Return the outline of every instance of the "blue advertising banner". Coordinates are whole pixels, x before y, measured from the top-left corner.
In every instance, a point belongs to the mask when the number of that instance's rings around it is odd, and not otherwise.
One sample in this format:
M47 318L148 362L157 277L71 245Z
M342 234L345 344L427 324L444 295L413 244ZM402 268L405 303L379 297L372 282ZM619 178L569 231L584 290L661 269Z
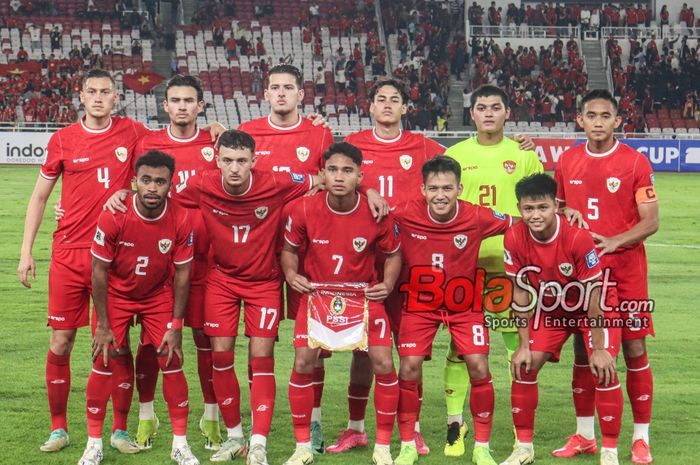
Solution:
M671 171L675 172L680 171L680 153L681 155L680 145L681 141L669 139L621 139L621 141L637 150L648 158L654 171ZM700 148L700 141L697 146Z
M700 172L700 141L696 140L682 140L680 143L680 154L681 154L679 170L681 172Z

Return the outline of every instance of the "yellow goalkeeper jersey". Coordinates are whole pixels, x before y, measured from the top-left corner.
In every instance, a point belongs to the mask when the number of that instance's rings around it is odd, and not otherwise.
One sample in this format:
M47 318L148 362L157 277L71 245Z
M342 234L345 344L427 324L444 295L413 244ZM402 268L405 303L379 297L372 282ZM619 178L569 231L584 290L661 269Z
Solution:
M475 136L447 148L445 153L460 163L462 170L461 182L465 188L460 198L477 205L491 208L502 213L519 216L515 191L515 185L521 179L532 174L544 172L543 165L534 151L523 151L519 149L519 143L505 137L497 144L490 146L479 145ZM483 240L479 255L479 266L484 268L488 273L503 273L503 236L497 236Z

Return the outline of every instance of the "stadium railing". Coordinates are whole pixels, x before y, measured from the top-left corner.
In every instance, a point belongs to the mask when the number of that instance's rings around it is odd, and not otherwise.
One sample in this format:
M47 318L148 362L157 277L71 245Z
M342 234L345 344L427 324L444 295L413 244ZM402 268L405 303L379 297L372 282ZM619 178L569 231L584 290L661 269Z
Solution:
M563 27L549 26L530 26L524 27L512 25L513 26L484 26L470 25L467 21L467 27L468 37L479 36L479 37L506 38L544 38L569 37L572 35L580 39L580 27L567 26Z

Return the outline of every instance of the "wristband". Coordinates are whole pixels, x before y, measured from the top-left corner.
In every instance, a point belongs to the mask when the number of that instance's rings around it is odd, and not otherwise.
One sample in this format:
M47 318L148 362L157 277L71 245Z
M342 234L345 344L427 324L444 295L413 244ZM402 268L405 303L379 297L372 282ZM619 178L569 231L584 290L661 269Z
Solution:
M183 326L183 319L181 318L173 318L167 325L168 329L179 330L181 330Z

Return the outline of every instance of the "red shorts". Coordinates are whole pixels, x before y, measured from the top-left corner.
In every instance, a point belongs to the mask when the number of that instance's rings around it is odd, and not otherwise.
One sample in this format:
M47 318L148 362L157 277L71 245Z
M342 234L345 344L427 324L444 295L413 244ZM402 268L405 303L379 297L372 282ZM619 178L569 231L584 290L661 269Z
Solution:
M389 327L388 318L385 311L383 303L370 301L368 304L368 311L369 315L368 322L368 346L392 346L392 341L391 332ZM294 347L308 347L308 317L306 311L300 311L295 321L294 334Z
M447 327L456 346L458 355L483 354L489 354L489 337L488 330L485 326L483 313L471 312L452 312L445 310L403 312L398 339L398 350L399 356L431 356L433 340L441 324Z
M399 291L396 287L384 302L392 333L397 337L399 333L405 304L405 294Z
M276 279L271 281L257 282L246 282L232 277L214 268L208 273L206 286L203 330L208 337L234 337L238 335L238 327L241 304L244 303L245 336L252 337L277 338L280 316L280 281Z
M49 270L48 291L48 325L54 329L64 330L75 329L89 325L89 307L91 291L92 257L89 248L77 248L75 249L53 249Z
M286 318L290 320L295 320L298 312L299 307L306 304L307 298L307 294L302 294L296 291L289 286L285 285L286 297Z
M204 324L205 292L205 283L200 284L191 284L189 290L187 306L184 320L184 324L189 327L199 329L203 328Z
M551 353L550 362L559 362L561 350L564 344L571 334L578 333L582 334L586 343L586 349L590 357L592 350L591 330L587 327L556 327L551 324L540 324L537 329L533 329L534 319L530 321L530 350L534 351ZM615 358L619 351L621 343L621 332L620 328L604 328L605 334L605 349Z
M172 291L168 291L146 299L137 301L121 298L109 295L107 302L109 322L115 339L115 348L120 348L128 346L128 331L136 315L142 327L140 338L142 345L152 345L158 349L167 330L168 323L172 320L173 310L173 300ZM91 327L94 334L98 318L93 318Z
M652 313L649 309L649 305L647 273L647 260L645 251L643 246L639 246L621 253L605 255L601 258L603 267L611 269L611 279L617 283L617 294L621 307L620 313L622 318L635 321L627 323L622 329L622 340L640 339L648 335L654 336Z

